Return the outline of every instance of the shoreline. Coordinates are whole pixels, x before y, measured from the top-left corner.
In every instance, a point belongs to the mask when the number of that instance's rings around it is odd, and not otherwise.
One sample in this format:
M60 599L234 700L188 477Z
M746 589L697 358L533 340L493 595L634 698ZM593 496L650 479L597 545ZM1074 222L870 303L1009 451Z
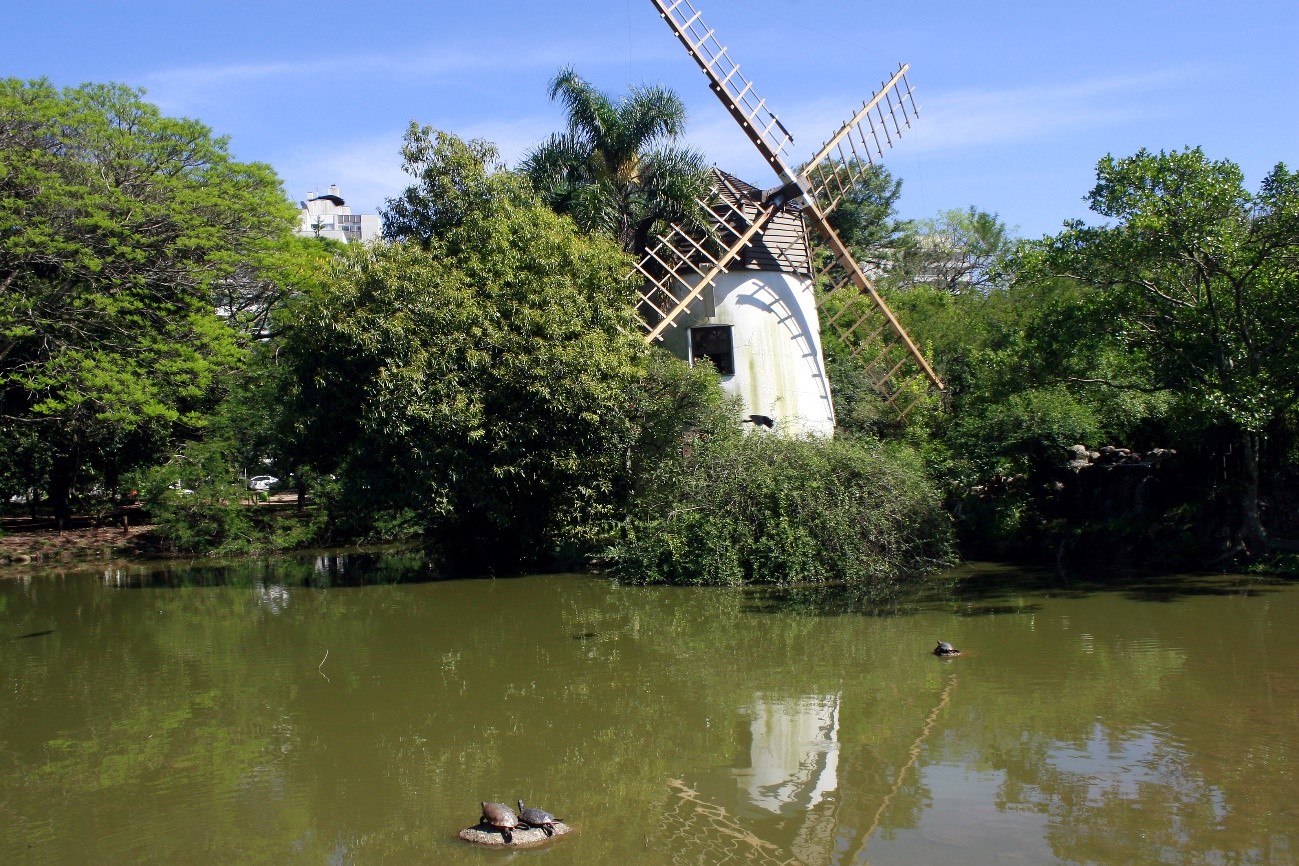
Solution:
M76 514L60 529L55 518L49 515L28 516L11 514L0 516L0 578L26 576L33 569L94 566L110 563L144 564L148 562L202 560L201 556L190 553L169 553L146 509L136 503L120 507L102 515ZM296 493L273 494L265 503L251 504L247 507L285 506L296 501Z
M53 518L0 517L0 579L26 576L38 569L93 566L116 562L141 562L172 558L163 552L155 525L147 521L139 508L114 513L107 521L79 514L60 530Z

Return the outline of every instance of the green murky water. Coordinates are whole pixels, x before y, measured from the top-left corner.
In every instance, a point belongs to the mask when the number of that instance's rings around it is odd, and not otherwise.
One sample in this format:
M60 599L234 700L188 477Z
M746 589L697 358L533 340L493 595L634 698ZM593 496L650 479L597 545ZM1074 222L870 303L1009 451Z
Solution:
M177 863L367 864L532 862L558 864L1295 863L1299 832L1299 587L1247 578L1188 578L1109 585L987 569L956 594L871 615L850 597L620 587L581 575L422 583L418 556L259 563L224 571L117 572L0 582L0 864ZM477 821L479 801L522 798L566 818L578 832L533 851L481 851L455 839L456 831ZM927 652L940 636L967 652L942 661Z

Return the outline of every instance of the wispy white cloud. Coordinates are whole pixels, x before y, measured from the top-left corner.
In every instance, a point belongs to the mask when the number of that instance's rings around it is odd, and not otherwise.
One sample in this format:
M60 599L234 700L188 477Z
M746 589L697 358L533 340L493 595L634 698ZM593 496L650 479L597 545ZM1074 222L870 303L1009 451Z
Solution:
M897 143L899 151L911 154L933 154L996 146L1026 145L1064 135L1111 129L1120 125L1153 119L1166 112L1160 94L1194 79L1198 73L1188 69L1176 69L1139 76L1109 77L1004 89L966 89L920 93L921 116ZM719 165L743 174L761 185L770 173L763 160L721 106L697 104L689 141ZM860 103L823 96L790 107L780 118L797 136L789 161L796 164L809 156L847 119Z
M388 88L496 78L502 81L535 71L540 74L527 79L546 77L562 66L573 65L579 69L642 62L647 58L629 58L627 51L554 40L541 47L531 41L525 45L501 45L489 50L470 50L431 43L420 50L401 54L359 54L316 57L300 61L280 60L223 64L203 64L157 70L140 79L153 101L170 110L183 109L229 95L230 91L249 87L304 86L336 80L341 69L353 80L383 81Z
M1037 141L1088 130L1101 130L1165 114L1159 94L1196 76L1190 69L1177 69L1138 76L1093 78L1086 80L999 90L964 89L937 93L922 102L922 129L915 146L923 153Z

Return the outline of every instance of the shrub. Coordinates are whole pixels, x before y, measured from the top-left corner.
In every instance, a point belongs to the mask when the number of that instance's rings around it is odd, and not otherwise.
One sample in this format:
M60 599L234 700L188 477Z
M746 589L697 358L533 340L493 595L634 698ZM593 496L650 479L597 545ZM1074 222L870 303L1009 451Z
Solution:
M888 583L947 564L951 558L951 531L938 496L913 451L866 440L796 441L760 435L712 436L692 443L678 458L665 461L646 480L632 505L622 538L612 551L616 575L625 582L723 585L845 582Z
M1048 521L1058 486L1057 477L1068 461L1070 445L1096 443L1100 436L1099 424L1090 408L1060 387L1020 391L1001 401L982 403L971 407L951 425L940 447L931 447L929 455L932 468L945 484L967 555L1002 556L1012 547L1032 551L1054 532Z
M159 535L173 552L214 554L291 549L320 541L327 533L327 511L313 507L302 512L279 510L252 502L266 503L267 493L247 491L244 481L237 479L228 441L189 442L164 465L140 472L136 479Z

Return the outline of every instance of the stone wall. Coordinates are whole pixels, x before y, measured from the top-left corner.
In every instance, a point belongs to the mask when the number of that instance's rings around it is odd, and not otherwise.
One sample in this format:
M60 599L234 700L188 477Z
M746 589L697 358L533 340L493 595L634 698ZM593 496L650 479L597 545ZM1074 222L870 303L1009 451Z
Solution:
M1067 451L1067 463L1056 480L1058 516L1078 537L1069 553L1072 559L1098 559L1137 566L1167 567L1215 563L1240 548L1235 532L1239 522L1234 482L1238 476L1228 455L1213 458L1183 455L1172 449L1157 448L1144 452L1109 445L1095 450L1076 444ZM1265 528L1273 539L1299 539L1299 491L1274 482L1275 488L1259 499Z

